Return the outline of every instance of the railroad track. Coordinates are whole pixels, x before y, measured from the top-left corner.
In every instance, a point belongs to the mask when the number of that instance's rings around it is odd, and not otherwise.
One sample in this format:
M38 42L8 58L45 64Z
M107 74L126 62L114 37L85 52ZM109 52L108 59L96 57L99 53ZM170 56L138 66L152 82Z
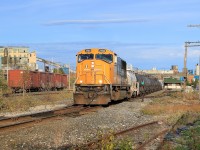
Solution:
M0 133L3 132L14 131L21 128L30 127L35 125L39 123L44 123L44 122L53 120L62 116L75 117L86 114L88 113L97 111L100 107L101 108L100 106L92 107L74 106L70 106L68 107L56 110L43 112L28 115L13 117L0 119Z
M109 139L109 135L106 135L102 137L103 138L97 139L95 140L87 143L78 147L74 147L70 145L66 145L59 148L61 149L69 149L71 148L76 150L87 149L96 149L100 148L99 146L101 142L102 141L106 139ZM123 136L125 134L127 134L136 130L137 130L154 125L158 125L161 123L158 121L152 121L154 122L150 122L136 126L134 126L130 128L114 133L113 134L112 136L116 137ZM137 150L141 150L143 149L154 140L159 137L162 136L164 136L169 130L170 129L166 129L162 130L163 131L157 133L150 138L146 141L143 141L143 143L139 144L138 145L136 148Z
M57 118L61 116L67 116L74 117L82 115L95 111L99 108L101 108L101 106L86 107L80 106L70 106L68 107L56 110L44 112L37 113L28 115L13 117L8 118L4 118L0 119L0 132L11 131L21 128L25 127L29 127L39 123L39 122L43 122L51 120ZM41 93L35 92L37 93L30 93L33 94L48 94L45 92L46 93ZM51 92L51 94L59 94L59 92Z
M51 95L62 94L60 93L64 91L46 91L44 92L27 92L24 94L30 96L39 95L45 95L50 94ZM2 96L7 97L22 96L23 94L24 93L14 93L10 94L5 94ZM68 92L72 92L70 91L65 91Z

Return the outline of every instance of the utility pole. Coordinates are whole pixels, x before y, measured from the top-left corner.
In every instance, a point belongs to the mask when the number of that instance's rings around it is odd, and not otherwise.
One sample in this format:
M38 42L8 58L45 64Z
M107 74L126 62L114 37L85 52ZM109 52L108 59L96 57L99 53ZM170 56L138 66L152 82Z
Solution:
M200 55L199 58L199 66L198 64L199 72L199 101L200 99ZM188 27L200 27L200 24L194 24L192 25L193 24L186 26ZM194 43L200 43L200 41L196 42L191 42ZM194 46L200 46L200 45L191 45Z
M188 47L196 47L200 46L200 41L192 42L187 41L186 43L185 41L185 49L184 62L183 75L185 78L186 79L187 79L187 59ZM184 82L184 91L186 87L186 80Z
M185 77L187 77L187 59L188 47L196 47L200 46L200 41L192 42L187 41L186 43L185 41L185 50L184 61L184 65L183 72Z
M9 53L8 48L5 48L5 50L7 57L7 61L6 59L7 65L6 63L7 67L6 66L7 70L6 68L7 79L7 83L8 85L9 76L8 78L8 73L9 61L8 63L9 59Z
M25 94L25 83L24 79L25 81L24 75L24 71L21 71L20 73L22 77L22 82L23 94L23 98Z
M185 42L185 49L184 60L184 64L183 73L186 78L187 76L187 52L188 42Z
M70 84L70 64L68 65L69 71L69 82L68 80L69 84L69 91L71 89Z

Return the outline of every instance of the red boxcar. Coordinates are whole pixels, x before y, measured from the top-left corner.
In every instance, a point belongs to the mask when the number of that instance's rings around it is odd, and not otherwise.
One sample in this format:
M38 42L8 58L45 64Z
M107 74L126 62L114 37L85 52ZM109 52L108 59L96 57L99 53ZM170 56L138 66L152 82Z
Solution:
M54 79L55 87L58 88L62 87L61 82L62 82L61 77L61 75L59 74L54 74Z
M41 90L51 90L67 88L67 81L68 83L67 75L50 73L48 72L27 71L25 70L9 70L8 75L8 84L15 92L23 89L28 90L32 90L36 91Z
M28 89L31 87L31 77L29 73L29 72L22 70L9 70L8 75L8 86L16 90L21 89L23 88Z
M62 82L62 87L67 88L68 84L67 80L68 81L67 75L64 75L63 73L62 77L62 81L61 84Z
M48 81L48 84L49 82L48 87L51 89L55 88L55 83L53 81L54 74L52 73L48 73L47 77L48 79L47 83Z
M39 89L40 87L40 72L34 71L30 71L31 81L32 81L31 84L31 89L36 88L34 89Z

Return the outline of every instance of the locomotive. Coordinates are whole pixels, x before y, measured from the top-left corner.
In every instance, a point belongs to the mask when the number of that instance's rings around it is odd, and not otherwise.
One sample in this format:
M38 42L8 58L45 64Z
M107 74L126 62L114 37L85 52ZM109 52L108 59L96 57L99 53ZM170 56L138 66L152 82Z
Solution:
M73 94L74 98L74 104L97 105L105 105L112 101L116 101L124 99L129 99L140 94L152 92L160 89L159 86L159 82L155 79L151 79L140 75L136 75L133 71L127 70L127 64L124 60L117 56L117 54L110 50L104 49L93 48L91 49L84 49L77 53L76 58L77 63L76 68L76 78L74 92ZM140 82L147 82L147 87L140 89Z

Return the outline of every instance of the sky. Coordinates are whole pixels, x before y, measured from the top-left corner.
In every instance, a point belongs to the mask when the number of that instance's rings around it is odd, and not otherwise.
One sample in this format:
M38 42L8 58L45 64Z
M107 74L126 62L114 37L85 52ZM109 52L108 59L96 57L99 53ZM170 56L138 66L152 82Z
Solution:
M140 69L151 69L155 67L158 69L170 70L171 65L178 65L180 72L183 67L184 49L184 43L187 41L200 41L200 28L186 27L191 24L200 24L200 0L194 0L122 0L46 0L0 0L0 46L28 46L31 51L36 51L38 57L64 64L70 64L74 69L76 65L75 58L76 53L81 50L87 48L106 48L115 52L128 63ZM194 69L199 60L200 52L200 47L188 48L188 59L187 63L188 69Z

